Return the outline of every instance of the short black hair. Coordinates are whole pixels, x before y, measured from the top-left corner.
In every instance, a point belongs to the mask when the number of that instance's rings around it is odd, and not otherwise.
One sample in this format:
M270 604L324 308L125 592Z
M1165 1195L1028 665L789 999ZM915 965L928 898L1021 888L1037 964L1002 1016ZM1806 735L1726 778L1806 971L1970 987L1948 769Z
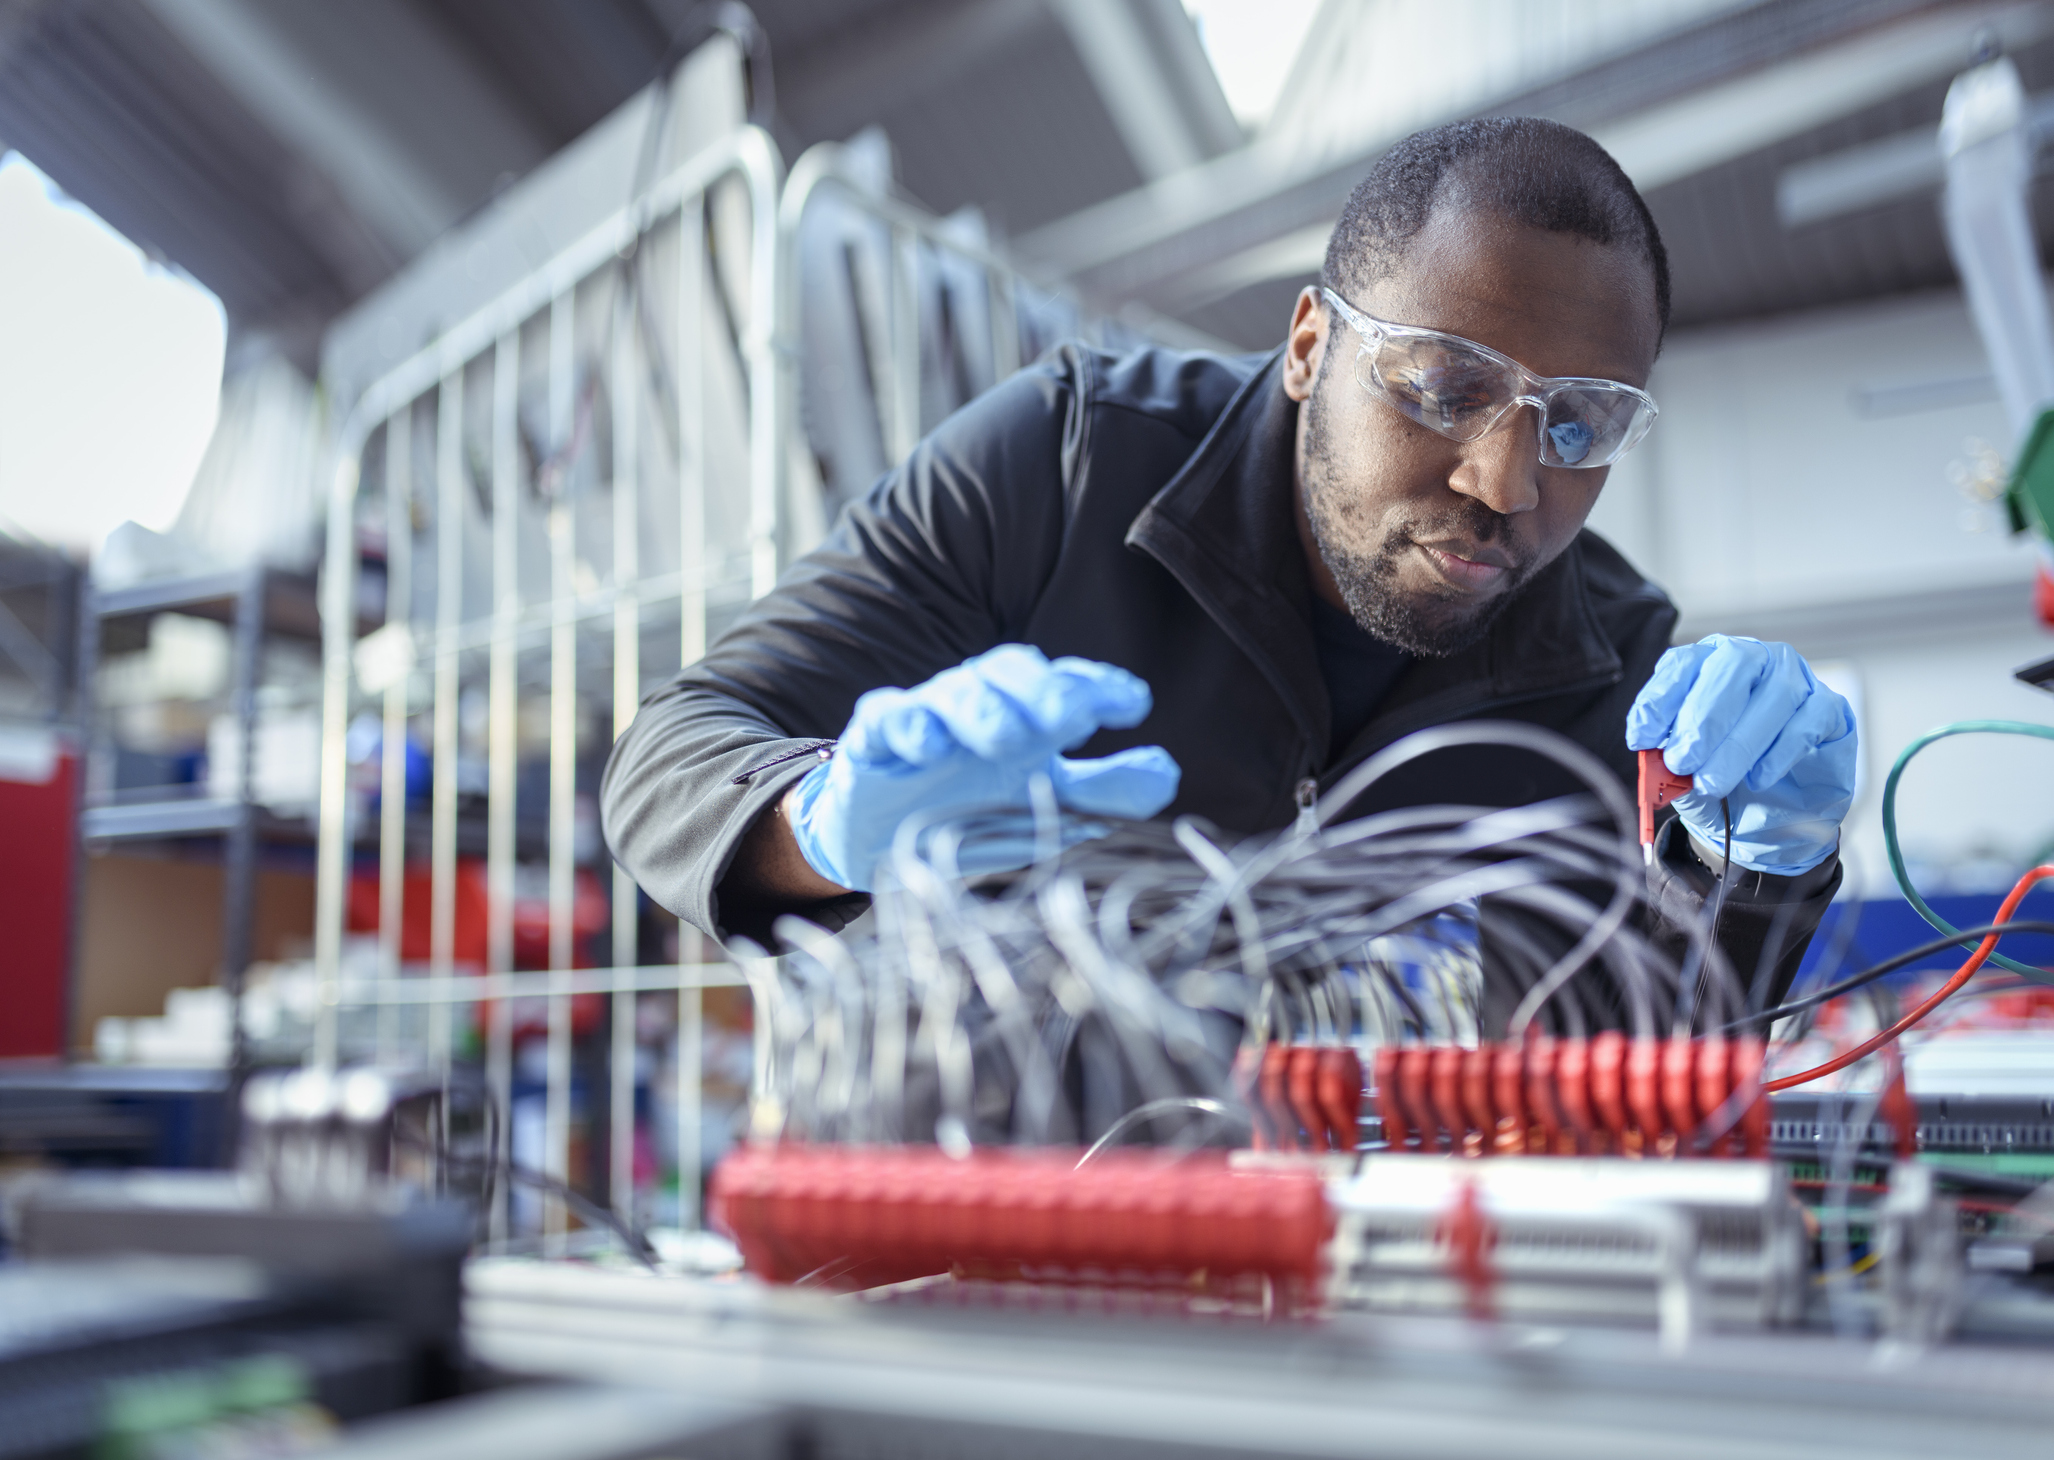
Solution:
M1321 281L1345 297L1397 268L1411 239L1426 226L1435 204L1452 183L1459 191L1453 200L1466 210L1492 214L1519 224L1637 248L1652 270L1658 315L1658 340L1666 331L1670 314L1670 279L1666 251L1645 201L1616 161L1592 137L1560 123L1530 116L1461 121L1418 132L1395 145L1354 189L1328 243Z

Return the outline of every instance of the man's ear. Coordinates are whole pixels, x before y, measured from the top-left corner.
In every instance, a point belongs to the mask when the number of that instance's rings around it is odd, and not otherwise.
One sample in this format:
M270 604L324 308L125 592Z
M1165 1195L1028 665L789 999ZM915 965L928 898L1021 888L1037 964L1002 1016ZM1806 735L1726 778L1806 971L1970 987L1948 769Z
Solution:
M1328 333L1328 316L1318 286L1306 286L1297 297L1291 317L1283 360L1283 388L1293 401L1302 402L1309 398L1320 369Z

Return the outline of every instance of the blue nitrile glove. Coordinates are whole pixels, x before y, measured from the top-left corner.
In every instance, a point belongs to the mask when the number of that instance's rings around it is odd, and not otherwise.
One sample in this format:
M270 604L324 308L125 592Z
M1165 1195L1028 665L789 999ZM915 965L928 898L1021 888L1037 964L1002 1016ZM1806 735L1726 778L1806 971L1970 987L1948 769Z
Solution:
M831 757L798 782L789 815L800 852L820 875L848 889L872 890L877 863L888 853L902 821L911 815L1000 809L1022 812L1011 834L970 838L958 853L960 870L976 874L1026 866L1035 856L1029 788L1036 773L1046 774L1059 807L1086 815L1145 819L1169 805L1179 784L1180 768L1160 746L1138 747L1099 759L1074 761L1058 754L1104 727L1126 728L1142 722L1152 706L1148 686L1137 677L1114 666L1071 656L1049 661L1033 647L1008 643L982 654L911 689L883 688L863 694ZM1068 814L1061 821L1065 845L1106 831Z
M1671 772L1695 777L1695 788L1674 803L1688 831L1715 851L1725 843L1725 825L1719 800L1731 798L1733 861L1752 871L1789 876L1811 870L1833 853L1854 792L1858 736L1852 710L1841 696L1818 681L1802 657L1787 644L1716 635L1665 653L1628 713L1625 739L1630 750L1660 748Z

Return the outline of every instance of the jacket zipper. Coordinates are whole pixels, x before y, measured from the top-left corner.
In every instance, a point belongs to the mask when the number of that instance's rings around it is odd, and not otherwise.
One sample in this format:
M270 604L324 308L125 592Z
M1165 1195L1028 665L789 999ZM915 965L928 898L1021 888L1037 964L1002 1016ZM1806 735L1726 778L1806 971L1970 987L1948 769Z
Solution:
M1295 789L1297 812L1294 830L1297 834L1306 835L1318 831L1319 825L1316 804L1320 788L1317 779L1311 775L1298 780Z
M730 785L746 785L759 773L807 756L816 756L822 763L830 759L837 742L832 740L811 742L773 757L751 767L732 777Z

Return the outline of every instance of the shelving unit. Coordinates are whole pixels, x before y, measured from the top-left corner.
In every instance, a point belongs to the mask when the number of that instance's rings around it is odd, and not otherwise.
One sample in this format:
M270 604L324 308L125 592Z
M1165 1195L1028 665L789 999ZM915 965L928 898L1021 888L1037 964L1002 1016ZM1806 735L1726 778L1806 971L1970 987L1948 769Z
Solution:
M252 958L258 845L261 840L313 840L311 824L273 815L254 799L254 757L257 740L257 690L263 644L268 636L288 636L319 642L320 624L315 587L310 579L260 567L149 582L104 592L87 581L82 590L77 683L92 685L109 625L174 612L224 623L232 630L228 701L240 727L240 763L235 767L233 796L160 795L95 803L88 792L79 817L80 842L87 846L207 837L223 838L224 883L222 981L232 1005L230 1089L247 1069L240 1007L244 978ZM88 757L108 752L94 728L91 697L81 696Z

